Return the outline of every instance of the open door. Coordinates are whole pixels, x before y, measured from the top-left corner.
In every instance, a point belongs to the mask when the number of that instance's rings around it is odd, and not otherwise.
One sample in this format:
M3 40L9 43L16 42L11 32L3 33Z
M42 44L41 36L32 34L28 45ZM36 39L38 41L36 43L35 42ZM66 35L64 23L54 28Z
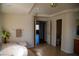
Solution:
M47 20L49 21L45 20L47 21L36 20L36 18L35 16L34 23L34 47L38 46L36 42L36 37L41 43L41 38L43 37L43 42L47 44L51 45L51 44L52 40L51 42L52 36L52 25L51 20ZM39 30L36 30L36 25L38 26L39 25ZM43 31L43 32L40 31L44 30ZM38 32L39 35L37 35ZM39 36L39 40L38 38ZM42 26L41 27L41 25L42 25ZM42 36L42 35L43 35L44 36ZM38 24L37 24L37 23L38 23Z
M41 44L42 46L42 44L46 44L47 43L46 40L46 21L36 21L35 28L35 33L36 31L35 35L36 39L35 37L35 45L38 46Z
M60 19L56 21L56 46L59 48L61 48L61 43L62 31L62 19Z

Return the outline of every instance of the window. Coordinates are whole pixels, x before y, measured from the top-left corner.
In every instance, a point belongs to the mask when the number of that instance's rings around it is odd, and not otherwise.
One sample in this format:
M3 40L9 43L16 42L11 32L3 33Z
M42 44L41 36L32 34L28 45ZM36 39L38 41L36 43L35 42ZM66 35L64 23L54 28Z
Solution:
M39 24L36 24L36 30L39 30Z

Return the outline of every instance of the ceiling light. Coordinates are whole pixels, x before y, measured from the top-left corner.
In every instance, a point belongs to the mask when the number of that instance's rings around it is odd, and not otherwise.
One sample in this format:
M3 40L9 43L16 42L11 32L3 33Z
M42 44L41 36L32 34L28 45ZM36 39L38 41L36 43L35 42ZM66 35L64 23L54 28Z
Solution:
M58 5L55 3L50 3L51 8L52 7L56 7Z

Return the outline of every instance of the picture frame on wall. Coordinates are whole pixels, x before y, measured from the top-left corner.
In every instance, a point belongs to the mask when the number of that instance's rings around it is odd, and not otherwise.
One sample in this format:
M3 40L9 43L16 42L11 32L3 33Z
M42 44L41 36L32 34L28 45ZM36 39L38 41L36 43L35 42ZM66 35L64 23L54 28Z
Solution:
M22 29L16 29L16 37L22 37Z

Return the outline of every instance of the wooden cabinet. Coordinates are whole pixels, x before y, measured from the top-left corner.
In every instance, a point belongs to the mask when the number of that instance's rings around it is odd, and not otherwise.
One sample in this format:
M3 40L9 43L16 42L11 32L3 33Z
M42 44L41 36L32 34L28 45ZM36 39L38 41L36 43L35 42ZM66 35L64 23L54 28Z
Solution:
M75 39L74 42L74 53L78 54L79 56L79 39Z

